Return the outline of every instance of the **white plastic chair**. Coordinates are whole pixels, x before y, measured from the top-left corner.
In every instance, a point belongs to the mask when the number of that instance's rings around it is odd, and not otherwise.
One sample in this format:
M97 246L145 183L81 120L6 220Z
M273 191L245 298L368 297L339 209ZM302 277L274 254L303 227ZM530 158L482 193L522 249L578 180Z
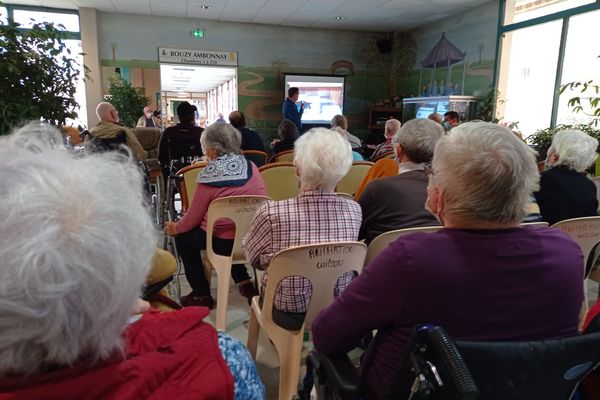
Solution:
M381 252L392 242L398 238L405 235L420 232L429 233L436 232L444 227L440 226L431 226L429 227L420 227L400 229L382 233L372 240L368 247L367 255L365 261L365 265L367 265Z
M264 330L273 343L278 353L280 362L279 399L291 399L297 392L301 354L304 331L310 331L313 320L320 311L332 303L335 284L337 280L343 273L353 271L361 273L367 249L366 244L359 242L335 242L323 244L299 246L281 251L273 257L268 268L268 277L262 310L259 304L259 297L255 296L252 301L250 322L247 346L255 360L260 327ZM292 331L279 327L272 319L273 304L276 288L283 279L292 276L300 276L310 280L312 287L312 294L303 326L298 331Z
M571 237L580 247L584 256L583 265L585 277L583 282L584 298L584 303L580 315L580 321L583 322L588 310L588 299L585 281L586 277L596 282L600 282L600 271L591 272L593 265L590 265L588 270L588 262L592 263L598 258L598 250L593 251L595 247L600 241L600 216L587 217L575 218L561 221L553 225L552 228L561 229Z
M336 187L336 192L341 192L349 194L354 196L360 185L371 168L373 163L369 161L358 161L353 163L347 174L339 181Z
M267 164L259 168L259 170L266 186L268 195L274 200L282 200L297 197L299 190L299 183L296 174L296 169L291 162L277 162Z
M242 246L242 240L248 231L255 213L259 206L271 198L264 196L230 196L217 199L210 203L207 213L207 236L205 264L208 269L205 273L210 283L211 267L215 269L218 279L217 294L216 329L226 331L226 325L228 301L232 264L247 264L246 259ZM214 223L220 219L230 219L235 225L235 237L232 252L230 256L219 255L214 252L212 244Z

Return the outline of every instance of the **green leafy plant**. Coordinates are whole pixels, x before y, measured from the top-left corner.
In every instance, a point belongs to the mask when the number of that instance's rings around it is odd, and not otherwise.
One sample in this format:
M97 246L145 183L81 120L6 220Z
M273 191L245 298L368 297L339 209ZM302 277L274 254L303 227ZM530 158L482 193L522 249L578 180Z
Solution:
M44 22L34 24L31 29L21 29L19 24L9 19L7 24L0 25L0 98L0 134L6 134L14 127L28 120L44 120L56 126L64 125L66 118L77 118L75 110L79 105L74 98L77 83L82 71L81 64L66 46L67 33L62 25ZM87 77L88 70L84 65L83 70Z
M109 83L109 90L110 102L119 112L119 117L122 124L129 127L135 127L137 121L143 112L143 108L151 103L150 99L145 96L145 89L141 87L134 87L127 81L118 74L113 74L108 77Z
M569 107L572 107L573 112L578 113L582 113L588 116L592 117L590 124L596 126L600 126L600 84L594 82L594 80L590 80L585 82L572 82L562 85L559 91L561 95L568 89L574 91L578 91L582 94L580 96L576 96L568 100ZM585 97L584 94L591 94L589 97Z
M580 130L586 133L600 141L600 130L590 125L585 124L568 125L565 124L540 130L526 138L526 140L538 153L538 160L542 160L545 159L547 152L552 142L554 135L561 130L574 129Z
M502 104L504 101L500 99L500 92L494 88L491 88L488 92L486 96L481 100L479 105L478 110L477 118L489 122L497 123L503 118L496 118L495 111L498 104Z

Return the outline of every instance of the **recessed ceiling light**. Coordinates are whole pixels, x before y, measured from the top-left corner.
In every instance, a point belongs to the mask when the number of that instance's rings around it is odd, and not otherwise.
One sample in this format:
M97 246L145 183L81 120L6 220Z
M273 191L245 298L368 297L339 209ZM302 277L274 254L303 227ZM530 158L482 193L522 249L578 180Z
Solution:
M209 5L202 5L200 8L204 10L209 10L213 8L213 6Z
M337 21L341 21L345 19L345 17L343 16L336 16L335 19Z

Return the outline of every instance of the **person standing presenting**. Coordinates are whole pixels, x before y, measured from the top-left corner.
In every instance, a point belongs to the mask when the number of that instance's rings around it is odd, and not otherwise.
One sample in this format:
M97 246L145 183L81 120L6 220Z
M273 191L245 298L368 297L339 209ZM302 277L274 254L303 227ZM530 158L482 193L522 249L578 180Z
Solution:
M298 87L290 87L288 90L288 96L282 105L282 109L283 119L287 119L292 121L296 126L298 130L300 134L302 125L301 118L304 111L304 102L301 103L300 108L295 104L298 100L300 91Z

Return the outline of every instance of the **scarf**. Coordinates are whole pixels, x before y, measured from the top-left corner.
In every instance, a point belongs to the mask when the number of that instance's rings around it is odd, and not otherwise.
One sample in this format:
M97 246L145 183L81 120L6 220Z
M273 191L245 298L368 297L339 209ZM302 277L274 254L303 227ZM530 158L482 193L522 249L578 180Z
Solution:
M220 156L214 160L210 161L206 167L200 172L197 178L197 182L211 186L217 187L240 186L244 185L252 176L252 169L251 165L244 156L232 153Z

